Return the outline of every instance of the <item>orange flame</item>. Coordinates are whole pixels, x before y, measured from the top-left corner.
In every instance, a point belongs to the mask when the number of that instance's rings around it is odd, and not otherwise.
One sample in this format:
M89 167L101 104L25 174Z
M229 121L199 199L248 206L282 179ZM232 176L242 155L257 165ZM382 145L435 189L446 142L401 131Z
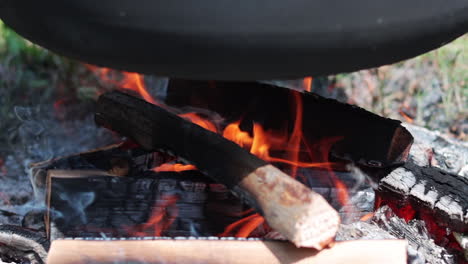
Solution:
M328 170L330 178L331 178L335 185L335 188L338 189L338 200L341 205L346 205L349 201L349 195L348 190L345 184L340 180L338 178L334 172L335 169L342 169L340 164L336 164L334 163L328 162L328 154L334 144L342 139L342 137L331 137L333 138L328 138L320 142L320 146L315 145L313 148L307 144L305 144L308 150L310 157L314 160L323 161L321 164ZM320 153L315 153L311 150L318 149Z
M245 132L240 129L240 121L236 122L234 122L225 127L225 128L223 132L223 137L232 141L242 147L251 146L253 143L253 138L248 134L250 133Z
M249 236L252 232L265 222L265 219L257 213L258 214L254 214L254 217L253 217L239 229L235 236L238 237L245 238Z
M313 78L311 77L305 77L303 80L303 89L308 92L311 92L312 90L312 86Z
M241 219L233 223L226 227L225 231L222 234L218 235L222 237L231 236L234 230L238 229L237 233L233 236L240 237L247 237L259 226L265 222L264 218L257 213L251 215Z
M143 76L137 73L133 73L123 72L124 78L121 82L121 87L125 89L129 89L135 91L141 95L143 99L153 104L157 104L156 100L149 94L145 87L144 80Z
M215 133L217 133L217 129L215 125L210 121L201 117L195 113L191 112L191 113L180 114L179 116L188 120L206 129Z
M86 65L88 69L95 73L101 80L112 85L114 85L122 89L126 89L131 90L137 93L145 100L153 104L159 105L157 101L149 94L144 83L144 76L137 73L121 72L121 77L120 81L116 76L116 72L110 69L106 68L102 68L91 65Z
M174 164L165 163L153 169L156 172L167 172L172 171L179 172L193 170L197 170L197 168L193 165L187 165L178 163Z
M302 98L299 93L293 93L295 118L292 131L289 136L285 133L281 134L270 131L266 131L260 124L254 123L252 136L247 132L240 129L240 120L227 125L221 134L226 138L245 148L250 148L251 153L269 162L283 163L291 166L291 176L296 177L299 167L304 168L308 168L317 167L329 170L336 187L341 190L338 198L341 204L346 204L349 198L345 185L333 174L332 169L334 169L335 164L328 161L328 154L331 147L340 138L335 138L321 143L322 151L318 156L314 153L304 140L302 130L303 120L303 105ZM131 73L123 72L123 79L118 82L112 81L108 76L112 72L108 69L89 66L90 69L98 73L101 79L105 81L110 81L121 88L130 89L138 93L148 102L164 107L163 103L158 102L149 94L145 88L143 77L136 73ZM265 222L264 218L257 214L253 214L242 219L228 226L222 235L226 236L232 233L233 230L238 229L237 236L246 237L254 230ZM216 133L219 132L215 124L193 112L182 114L180 116L206 129ZM153 169L156 171L179 171L196 169L195 165L171 164L167 163ZM162 218L161 214L158 210L146 225L154 225L160 222ZM303 79L303 89L307 91L312 91L312 77L307 77ZM306 146L310 161L300 161L300 154L304 145ZM284 158L270 156L272 151L277 151L285 153Z
M176 204L178 197L175 195L165 195L156 203L149 219L146 223L133 227L129 228L130 233L134 236L148 236L148 231L152 231L153 236L161 236L161 234L171 226L178 214L178 210Z

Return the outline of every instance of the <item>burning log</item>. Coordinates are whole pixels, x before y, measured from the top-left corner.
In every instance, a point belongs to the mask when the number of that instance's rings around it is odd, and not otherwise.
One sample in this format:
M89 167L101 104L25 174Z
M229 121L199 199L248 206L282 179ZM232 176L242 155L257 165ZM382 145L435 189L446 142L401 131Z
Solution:
M154 162L147 163L148 159L153 161L151 153L140 156L129 155L127 162L130 166L129 173L124 177L109 173L110 160L121 158L125 148L120 144L56 159L35 165L33 171L44 171L33 175L34 180L41 174L48 174L46 198L48 212L46 221L47 235L52 240L65 237L94 237L104 233L106 237L131 237L137 235L152 236L155 232L154 228L140 229L137 233L135 227L149 226L151 210L160 198L178 196L176 207L169 209L179 211L172 224L160 232L162 236L212 236L221 234L231 224L240 220L246 213L247 208L223 185L214 182L198 170L157 172L157 169L148 169ZM308 177L307 186L324 197L334 208L341 208L338 197L342 191L329 182L317 182ZM78 206L76 198L86 196L82 193L93 194L93 202L85 208ZM320 169L311 168L308 173L313 174L315 178L326 178L328 173ZM359 215L365 215L373 210L373 201L367 205L361 204ZM261 228L252 234L254 237L263 235L267 230ZM340 210L340 215L349 218L349 212ZM235 235L238 230L235 230L226 235ZM80 170L76 168L91 168L94 170ZM338 177L352 177L347 173ZM162 218L174 218L168 214ZM42 189L35 183L35 189ZM368 192L368 190L356 190L356 193L361 191ZM86 218L76 217L77 215L86 216ZM135 149L131 152L143 152ZM67 202L66 196L72 201ZM339 175L345 172L335 172Z
M457 175L446 172L434 167L421 167L412 163L408 163L395 169L388 175L381 180L379 184L379 193L385 198L391 196L388 201L398 201L396 206L404 206L408 204L412 205L411 209L419 212L419 213L432 215L434 219L440 226L450 228L451 230L464 233L468 231L468 198L466 194L468 193L468 179Z
M247 123L260 123L267 128L285 128L285 121L293 118L298 98L302 101L303 109L302 113L304 122L302 128L304 139L310 143L318 142L331 137L338 137L343 138L333 146L332 153L337 157L351 160L361 165L373 167L383 167L395 165L405 161L413 141L411 134L403 127L399 121L382 117L359 107L323 97L313 93L302 93L267 84L252 82L197 81L176 79L171 79L168 86L166 102L170 105L181 107L189 106L193 108L210 110L219 114L229 122L237 121L242 118Z
M138 175L143 171L151 169L169 161L174 158L160 152L149 152L137 147L130 146L120 143L85 152L63 157L53 159L31 164L29 172L29 177L36 194L42 196L45 190L47 176L49 170L90 170L101 171L100 173L106 172L110 175L119 176L131 176ZM44 197L37 198L44 201Z
M279 232L298 246L311 247L321 249L332 241L338 228L339 222L338 214L320 195L313 192L307 187L233 143L218 135L189 122L161 108L129 95L117 92L111 92L103 95L99 98L95 118L98 124L109 128L131 138L148 150L166 150L175 152L177 156L187 159L203 172L217 181L226 185L243 200L263 215L271 227Z
M47 252L49 248L49 243L47 239L36 232L16 226L8 225L0 225L0 263L2 259L2 256L9 259L4 261L17 261L23 263L24 259L31 263L46 263L45 261L47 257Z
M230 205L229 209L235 208L232 200L217 197L220 191L213 181L197 171L173 172L160 172L148 171L136 177L127 177L111 176L101 171L49 170L48 175L47 199L46 203L48 208L46 219L47 235L51 240L67 237L95 237L103 234L107 237L162 236L213 236L222 232L227 225L240 219L240 217L229 217L226 213L237 214L241 215L243 208L238 200L237 210L227 211L226 207ZM213 205L225 210L212 212ZM217 189L215 194L212 188Z
M131 241L113 240L57 240L53 242L48 258L48 264L121 263L177 263L181 264L188 263L201 263L212 264L216 263L237 264L257 264L262 263L269 264L292 263L303 264L312 263L316 264L341 263L353 263L364 264L368 263L395 264L405 264L407 257L406 249L407 243L403 240L365 240L338 242L331 248L320 251L304 248L297 248L286 242L261 241L223 240L198 239L194 240L174 240L170 239L162 240L145 240Z

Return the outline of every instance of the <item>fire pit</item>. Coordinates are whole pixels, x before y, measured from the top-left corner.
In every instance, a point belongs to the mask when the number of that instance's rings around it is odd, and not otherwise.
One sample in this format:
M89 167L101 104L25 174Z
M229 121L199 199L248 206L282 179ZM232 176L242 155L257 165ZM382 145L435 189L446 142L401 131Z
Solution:
M429 262L454 263L466 260L468 223L468 179L455 173L431 166L432 158L422 159L410 131L398 121L384 118L360 108L304 91L296 91L263 82L195 81L173 78L155 96L147 89L141 75L124 72L109 75L113 70L88 65L105 82L111 82L123 90L102 93L94 106L94 123L112 132L118 143L46 159L29 165L29 174L35 198L41 204L23 218L22 228L16 225L0 226L0 255L3 261L39 263L134 263L260 263L410 263ZM362 2L334 4L330 2L288 3L290 13L283 12L283 3L258 3L252 7L236 6L237 11L218 13L231 5L226 2L202 3L198 12L185 3L162 4L151 1L147 9L122 1L119 5L81 1L71 8L58 1L27 4L5 0L0 2L0 16L10 25L35 42L63 54L97 64L121 69L197 79L264 79L344 72L393 62L423 53L465 33L468 25L466 2L455 1L450 4L410 2L404 12L401 5ZM336 9L341 20L332 23L322 15ZM309 7L313 23L302 23ZM357 16L364 5L370 16ZM42 10L51 14L41 20L37 15ZM31 18L41 22L36 25L26 24ZM32 120L16 113L26 124ZM119 34L121 42L110 43ZM6 211L4 217L18 217Z

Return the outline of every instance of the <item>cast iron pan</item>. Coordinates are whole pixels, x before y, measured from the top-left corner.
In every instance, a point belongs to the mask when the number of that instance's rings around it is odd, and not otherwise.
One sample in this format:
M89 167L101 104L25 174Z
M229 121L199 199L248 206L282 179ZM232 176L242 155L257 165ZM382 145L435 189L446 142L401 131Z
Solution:
M441 46L468 31L468 0L238 0L0 0L0 18L19 33L32 41L60 54L98 65L131 71L194 79L218 79L233 80L293 78L311 75L313 76L352 71L392 63L418 55Z

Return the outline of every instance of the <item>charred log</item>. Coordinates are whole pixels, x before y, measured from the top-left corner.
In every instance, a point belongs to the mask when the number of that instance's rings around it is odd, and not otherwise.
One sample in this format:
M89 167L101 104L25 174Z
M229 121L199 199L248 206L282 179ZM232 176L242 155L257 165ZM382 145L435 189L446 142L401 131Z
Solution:
M109 128L131 138L148 150L154 150L163 149L175 152L179 156L191 162L210 177L217 181L226 185L240 197L264 216L271 227L279 232L299 246L322 248L332 240L338 228L339 220L337 212L320 196L282 172L217 134L213 133L183 119L159 107L125 94L117 92L103 94L99 99L95 117L98 124Z
M220 189L218 185L198 171L174 172L147 172L135 177L121 177L105 175L98 171L63 171L51 170L49 173L47 203L49 210L46 220L48 235L52 240L65 237L94 237L103 235L107 237L124 237L161 235L174 237L179 236L214 236L220 234L228 224L240 219L241 212L245 210L239 201L231 198L228 189ZM160 221L152 224L148 224L157 212L161 213ZM212 211L217 208L221 210Z
M104 147L89 151L36 163L30 165L29 176L33 187L40 200L44 199L44 194L47 176L49 170L94 170L108 173L109 175L122 176L137 176L144 171L148 170L174 159L174 158L160 152L149 152L139 147L122 143Z
M296 115L295 111L298 97L303 103L303 131L305 140L311 144L315 143L330 137L341 137L342 139L334 145L333 154L338 157L351 160L362 165L373 167L383 167L400 163L406 160L413 139L410 133L396 120L385 118L353 105L342 103L335 100L322 97L313 93L293 91L271 85L254 82L192 81L176 79L171 79L168 88L166 102L171 105L182 107L188 106L210 110L219 114L229 122L242 120L247 130L253 122L262 124L266 129L281 129L292 125L287 120L294 120Z
M47 239L36 232L16 226L8 225L0 225L0 260L7 261L15 261L22 263L26 260L30 263L37 264L46 263L47 254L49 247L49 243Z
M378 209L372 219L372 223L383 229L381 232L390 234L396 238L401 239L406 239L408 242L408 253L418 260L411 263L439 263L444 264L461 263L464 256L460 256L454 251L455 255L447 251L447 249L436 244L428 232L427 227L424 221L413 219L407 223L404 219L398 217L394 213L388 206L383 206Z
M379 188L379 193L383 198L402 207L408 204L412 205L412 209L421 214L427 214L432 215L440 226L447 227L454 231L461 232L468 232L468 179L442 170L434 167L421 167L412 163L408 163L403 166L396 168L380 181Z

